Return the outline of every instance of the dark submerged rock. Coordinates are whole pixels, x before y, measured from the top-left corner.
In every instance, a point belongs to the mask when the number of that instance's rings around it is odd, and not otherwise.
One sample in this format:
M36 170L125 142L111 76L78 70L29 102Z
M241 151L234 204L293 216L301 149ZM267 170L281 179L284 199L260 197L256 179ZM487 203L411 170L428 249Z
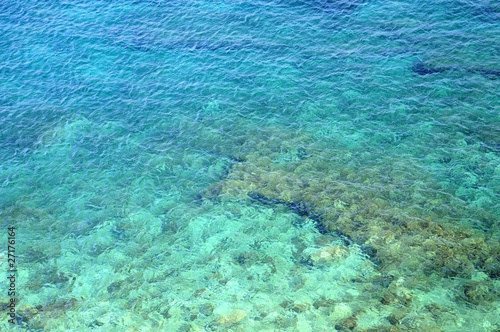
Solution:
M427 63L421 62L420 61L415 63L410 67L412 71L422 76L437 73L441 73L446 71L450 69L451 68L445 67L435 67Z

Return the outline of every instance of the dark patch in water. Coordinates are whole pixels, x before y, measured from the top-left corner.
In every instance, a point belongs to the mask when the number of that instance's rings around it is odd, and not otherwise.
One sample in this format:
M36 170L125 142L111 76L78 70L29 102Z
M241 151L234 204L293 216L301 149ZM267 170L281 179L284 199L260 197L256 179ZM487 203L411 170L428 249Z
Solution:
M500 6L497 5L496 8L492 6L487 5L479 8L475 11L473 12L474 16L485 22L490 23L498 23L500 20Z
M253 200L265 205L284 204L285 204L285 202L279 199L271 198L269 198L262 194L254 191L252 191L248 193L248 196Z
M380 260L377 256L377 249L376 249L372 246L365 244L364 243L361 247L361 249L362 253L363 253L369 257L370 261L377 265L381 263Z
M286 204L292 211L300 216L308 216L308 215L310 211L309 209L304 202L292 202L294 203L290 203Z
M446 71L450 69L451 68L445 67L436 67L424 62L416 62L410 67L412 71L420 75L427 75L437 73L441 73Z
M262 194L254 191L251 191L248 195L251 199L265 205L275 205L280 204L285 206L293 212L299 216L306 217L314 221L315 226L319 233L324 235L327 234L332 233L321 221L321 215L306 203L301 201L293 202L287 202L280 199L273 198L269 198ZM342 234L338 234L343 240L344 236ZM346 243L350 244L351 240Z
M329 231L329 233L333 233L333 234L337 235L338 238L340 238L345 246L348 246L354 243L354 240L348 235L344 233L339 230L335 230L333 231Z
M301 147L300 146L297 150L297 155L300 160L303 160L307 158L308 156L308 154L305 148Z
M495 70L478 67L471 67L471 68L459 66L442 66L444 67L437 66L424 62L419 61L411 65L410 68L413 72L422 76L433 74L442 73L447 71L454 70L474 74L479 74L493 80L500 77L500 70Z
M468 72L477 73L487 77L492 80L497 78L500 77L500 70L493 70L481 68L473 68L467 71L470 71Z
M498 23L500 20L500 6L497 1L492 1L487 0L483 1L461 1L457 3L453 2L453 14L457 16L463 16L465 12L472 16L476 19L486 23Z
M309 257L302 257L299 261L300 264L305 267L310 269L314 268L314 264L311 258Z

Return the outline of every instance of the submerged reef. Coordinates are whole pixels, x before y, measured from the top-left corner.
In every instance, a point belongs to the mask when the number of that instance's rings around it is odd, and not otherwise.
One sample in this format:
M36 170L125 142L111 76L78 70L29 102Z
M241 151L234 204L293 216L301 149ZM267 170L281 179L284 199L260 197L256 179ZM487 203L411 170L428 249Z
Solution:
M210 159L178 152L150 159L151 181L141 177L121 185L138 197L122 195L124 209L118 209L104 200L105 195L82 195L75 206L85 211L65 220L57 206L37 203L47 201L38 196L26 194L7 207L0 209L2 220L24 230L27 241L21 241L18 248L23 268L19 286L25 290L19 299L18 326L33 330L67 331L74 330L118 331L129 330L200 331L381 331L460 331L483 325L488 332L498 329L500 279L498 275L498 217L448 194L426 171L421 159L387 153L386 147L345 145L340 138L320 137L277 124L272 128L258 128L220 114L216 102L204 109L207 122L213 120L213 126L192 132L198 136L200 155L218 155ZM190 184L183 195L172 195L173 189L165 178L173 178L172 183L179 187L180 179ZM147 195L151 188L168 188L157 198ZM82 217L101 210L117 212L88 219ZM196 160L203 160L208 170L197 175L200 165ZM0 296L0 307L5 308L10 299ZM63 189L75 187L69 182ZM7 255L0 252L0 262ZM112 193L110 182L104 182Z
M451 69L450 67L438 67L422 62L416 62L410 67L413 72L423 76L424 75L432 74L437 73L441 73Z
M282 132L277 129L261 130L258 138L250 138L238 148L244 153L234 158L241 161L233 165L226 178L207 188L202 194L203 198L220 200L235 199L250 199L259 203L285 206L299 215L316 221L321 233L334 232L359 245L377 266L381 279L405 277L415 289L423 286L432 278L464 278L466 284L460 294L463 300L474 304L498 300L500 294L490 281L500 278L500 244L498 239L481 231L473 229L471 225L495 221L497 217L484 210L471 206L442 190L415 160L385 156L376 152L359 152L359 156L352 151L324 146L309 136ZM478 273L486 275L483 281L469 281Z
M500 77L500 70L495 70L486 68L478 67L449 66L436 66L430 63L418 61L412 64L410 68L413 72L419 75L423 76L431 74L442 73L449 71L459 71L472 74L479 74L493 80Z

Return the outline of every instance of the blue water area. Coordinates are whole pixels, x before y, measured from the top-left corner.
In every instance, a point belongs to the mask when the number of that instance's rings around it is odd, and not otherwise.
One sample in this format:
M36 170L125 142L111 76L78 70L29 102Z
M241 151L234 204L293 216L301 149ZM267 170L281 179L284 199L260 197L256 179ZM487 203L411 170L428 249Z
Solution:
M0 260L3 271L8 273L7 227L16 227L16 319L8 322L9 279L0 280L1 330L67 331L500 331L500 3L492 0L479 1L267 0L235 0L37 1L0 1L0 223L2 227Z

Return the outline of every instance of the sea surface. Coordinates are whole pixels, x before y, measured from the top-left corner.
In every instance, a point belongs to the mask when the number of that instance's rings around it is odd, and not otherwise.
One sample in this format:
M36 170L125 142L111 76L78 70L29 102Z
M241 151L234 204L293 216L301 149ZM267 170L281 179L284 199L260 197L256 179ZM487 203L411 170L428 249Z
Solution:
M15 227L16 296L8 295L10 279L0 278L0 331L291 331L310 332L351 331L500 331L500 2L493 0L382 1L378 0L128 0L70 0L66 1L0 0L0 265L3 275L9 275L8 227ZM11 297L17 302L14 322L8 315Z

